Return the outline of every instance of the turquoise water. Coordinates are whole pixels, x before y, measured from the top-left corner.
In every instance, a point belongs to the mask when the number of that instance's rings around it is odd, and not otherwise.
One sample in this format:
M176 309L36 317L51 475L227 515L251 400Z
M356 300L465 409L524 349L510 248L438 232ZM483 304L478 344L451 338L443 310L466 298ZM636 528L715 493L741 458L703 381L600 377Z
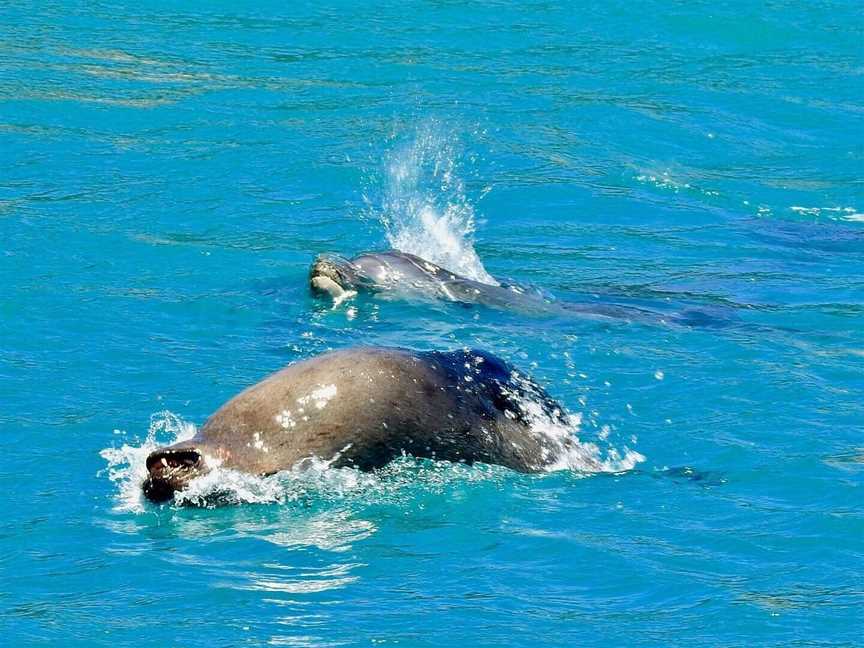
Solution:
M7 2L0 9L0 419L4 435L0 535L0 634L9 645L346 646L649 646L860 645L864 623L864 399L864 149L862 13L859 3L645 2L577 6L540 2L455 3ZM528 477L495 467L399 462L379 476L321 469L229 484L240 505L205 508L148 505L139 496L143 454L200 424L220 403L286 363L357 343L444 349L478 345L533 374L581 423L573 434L607 460L629 458L632 470L591 474L563 471ZM308 295L307 268L317 252L355 253L395 244L469 274L527 283L561 299L716 313L723 327L621 324L428 303L359 298L336 307Z

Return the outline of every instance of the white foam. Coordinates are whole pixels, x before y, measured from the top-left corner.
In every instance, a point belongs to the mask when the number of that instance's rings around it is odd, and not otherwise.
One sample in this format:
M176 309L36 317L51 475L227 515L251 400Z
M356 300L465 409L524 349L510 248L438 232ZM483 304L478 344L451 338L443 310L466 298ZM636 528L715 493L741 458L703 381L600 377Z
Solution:
M830 218L838 218L842 220L857 222L864 222L864 213L860 213L854 207L813 207L791 206L790 210L801 215L814 216L818 217L824 215Z
M392 150L385 160L383 193L380 205L369 205L373 215L383 224L388 242L395 249L422 257L460 275L488 284L497 285L496 281L485 269L474 248L475 212L460 174L460 158L457 138L446 131L442 125L433 120L423 123L411 137Z
M442 461L417 461L409 457L396 460L376 472L364 472L354 468L333 468L334 459L327 461L312 457L299 461L293 468L265 477L259 477L233 470L220 468L192 481L184 491L175 494L175 504L208 507L230 504L244 504L293 503L310 501L343 503L356 499L366 504L389 502L402 499L404 491L411 487L437 491L449 484L468 481L474 482L502 476L506 469L491 466L473 467Z

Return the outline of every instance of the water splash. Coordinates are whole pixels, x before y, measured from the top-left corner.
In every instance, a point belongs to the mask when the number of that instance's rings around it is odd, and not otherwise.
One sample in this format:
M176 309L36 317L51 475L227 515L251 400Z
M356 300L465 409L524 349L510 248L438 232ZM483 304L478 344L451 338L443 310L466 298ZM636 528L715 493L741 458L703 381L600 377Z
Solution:
M395 249L420 256L458 274L488 284L497 285L496 281L485 269L474 248L475 212L461 175L461 154L458 138L445 130L441 124L433 120L421 124L410 138L401 142L385 157L382 193L379 205L375 205L368 196L364 196L370 214L383 225L389 245Z
M584 474L627 472L646 459L642 454L625 446L620 451L611 445L602 448L597 444L584 441L579 438L582 420L580 412L573 414L556 408L550 409L544 405L544 399L537 391L536 385L529 379L515 371L510 378L522 388L524 394L509 393L511 399L519 409L520 418L528 423L530 433L542 439L546 454L545 459L548 463L544 472L554 472L566 470Z
M107 473L108 477L118 488L115 510L139 512L144 510L144 501L142 485L147 476L146 459L149 454L160 447L187 440L193 437L196 430L195 426L169 411L166 410L152 414L146 438L140 445L125 443L119 447L106 448L100 452L100 456L108 462Z

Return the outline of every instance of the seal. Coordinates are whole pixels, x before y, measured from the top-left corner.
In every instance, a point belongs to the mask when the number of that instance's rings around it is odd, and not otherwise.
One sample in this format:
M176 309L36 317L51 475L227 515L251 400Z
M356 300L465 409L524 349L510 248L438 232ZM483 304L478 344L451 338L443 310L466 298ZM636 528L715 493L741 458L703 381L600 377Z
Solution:
M601 302L593 303L561 302L540 291L515 284L487 284L458 275L418 256L394 250L379 252L365 252L349 260L333 254L321 254L313 261L309 276L311 292L320 295L330 295L336 305L360 292L376 293L404 299L439 299L466 305L479 305L537 316L572 316L603 320L662 323L663 315L647 309Z
M145 461L149 475L143 485L144 494L154 502L166 501L195 478L219 466L262 476L289 469L310 456L331 462L334 467L352 466L365 471L374 470L403 455L468 463L481 462L502 465L522 472L534 472L550 465L576 444L569 432L567 414L537 383L493 355L479 350L417 352L398 348L359 347L323 354L287 367L240 393L215 412L192 439L154 451ZM547 431L538 431L536 422L546 422Z
M543 291L515 284L487 284L461 276L415 255L394 250L379 252L365 252L349 260L333 254L320 254L312 263L309 278L311 291L318 295L329 295L337 305L361 292L375 293L402 299L438 299L468 306L477 305L517 312L523 315L588 319L603 322L636 323L664 326L669 325L688 327L723 327L732 323L728 313L712 312L703 307L671 312L660 310L661 305L646 307L600 301L582 302L557 300Z
M465 303L475 303L512 308L518 305L519 297L528 293L525 289L515 285L487 284L458 275L440 266L415 255L394 250L378 252L365 252L349 260L332 254L323 254L316 257L310 270L310 287L314 293L327 294L339 301L360 291L388 293L405 298L416 297L436 298ZM532 306L536 307L535 301L541 299L539 293L533 296Z

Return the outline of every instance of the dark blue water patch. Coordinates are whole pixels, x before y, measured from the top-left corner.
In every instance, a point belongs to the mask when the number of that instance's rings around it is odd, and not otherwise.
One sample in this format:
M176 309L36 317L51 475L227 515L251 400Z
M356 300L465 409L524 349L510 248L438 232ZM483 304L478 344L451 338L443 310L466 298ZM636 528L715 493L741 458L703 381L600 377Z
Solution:
M721 486L727 482L727 478L721 474L708 471L700 471L688 466L681 466L657 471L655 475L673 480L680 483L692 483L707 488Z

